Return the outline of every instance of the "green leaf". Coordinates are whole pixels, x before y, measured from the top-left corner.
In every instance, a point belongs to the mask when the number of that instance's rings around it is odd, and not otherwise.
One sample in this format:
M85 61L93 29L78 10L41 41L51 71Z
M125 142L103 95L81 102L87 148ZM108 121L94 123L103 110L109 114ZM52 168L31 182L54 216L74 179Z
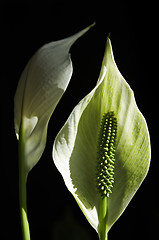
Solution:
M99 227L104 224L99 224L100 207L99 207L101 199L100 195L97 190L96 181L97 155L98 137L102 118L105 113L113 111L117 119L117 134L114 177L114 183L111 194L107 200L107 217L105 225L106 232L108 232L117 219L118 219L127 206L142 182L148 172L150 161L150 140L147 125L145 120L138 108L136 104L133 92L128 84L121 75L114 61L110 39L108 37L100 75L97 84L91 92L79 102L70 115L68 119L56 137L53 148L53 159L56 166L61 174L68 189L73 195L90 224L95 228L102 240L103 239L100 235L102 231Z
M39 160L44 150L46 143L47 129L49 120L60 99L65 91L68 85L71 78L73 69L69 51L74 42L82 35L89 30L91 26L72 36L65 39L49 43L40 48L29 61L24 70L20 78L15 95L14 102L14 116L15 130L18 140L19 138L19 130L21 125L24 141L25 161L26 175L30 171Z

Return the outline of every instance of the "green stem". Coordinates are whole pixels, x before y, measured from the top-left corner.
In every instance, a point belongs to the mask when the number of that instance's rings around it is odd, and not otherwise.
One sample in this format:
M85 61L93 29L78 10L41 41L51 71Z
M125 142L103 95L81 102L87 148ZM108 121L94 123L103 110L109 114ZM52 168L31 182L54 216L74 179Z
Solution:
M30 233L28 220L27 215L27 205L26 203L27 199L26 186L27 176L25 168L25 164L24 145L24 135L22 129L22 124L21 124L19 136L19 173L19 195L20 213L22 230L23 240L30 240Z
M107 216L108 204L107 197L103 197L105 198L100 198L99 205L99 224L98 228L99 232L99 239L102 240L108 240L107 227Z

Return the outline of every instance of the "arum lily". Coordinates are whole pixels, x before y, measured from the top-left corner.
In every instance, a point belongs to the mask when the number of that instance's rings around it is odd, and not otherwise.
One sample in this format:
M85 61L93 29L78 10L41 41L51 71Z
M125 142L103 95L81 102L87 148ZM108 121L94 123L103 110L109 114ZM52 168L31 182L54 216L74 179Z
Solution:
M19 180L20 202L21 213L23 232L23 238L28 240L30 239L28 222L26 212L26 180L29 172L39 160L44 150L46 144L47 130L49 120L53 112L69 83L73 70L69 52L70 48L75 41L87 31L90 27L87 28L72 36L65 39L49 43L40 48L29 61L24 70L19 81L15 95L14 104L14 116L15 130L19 143Z
M150 140L146 122L136 104L133 92L119 71L115 63L110 40L108 37L100 75L96 85L92 91L79 102L58 134L53 145L53 159L56 166L61 174L68 189L71 192L88 221L97 232L101 240L107 239L108 233L112 226L124 211L145 177L148 171L150 162Z

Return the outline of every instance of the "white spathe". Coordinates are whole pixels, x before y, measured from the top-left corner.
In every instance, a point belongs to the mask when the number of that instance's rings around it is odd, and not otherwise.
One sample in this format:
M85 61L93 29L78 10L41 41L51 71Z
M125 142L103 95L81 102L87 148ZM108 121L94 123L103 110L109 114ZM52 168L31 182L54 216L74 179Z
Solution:
M72 63L70 56L69 51L74 42L82 35L89 30L91 26L66 39L52 42L45 45L38 50L29 61L26 66L20 78L15 95L14 102L14 118L15 130L17 138L19 139L20 126L22 126L22 130L24 137L24 144L26 172L28 173L34 166L40 158L44 150L46 144L47 128L49 120L54 110L67 87L71 78L73 70Z
M150 138L146 122L143 116L139 110L136 104L133 92L128 84L120 73L115 63L110 40L108 37L100 75L97 84L91 92L81 100L73 110L68 119L58 134L54 142L53 149L53 159L56 166L61 174L68 189L72 194L89 222L100 235L99 222L99 206L100 196L97 191L95 179L96 175L98 137L101 120L104 114L112 110L117 118L118 125L117 136L117 140L114 175L115 182L112 191L108 200L108 212L106 231L108 232L111 227L124 211L145 177L149 168L151 152L150 145Z

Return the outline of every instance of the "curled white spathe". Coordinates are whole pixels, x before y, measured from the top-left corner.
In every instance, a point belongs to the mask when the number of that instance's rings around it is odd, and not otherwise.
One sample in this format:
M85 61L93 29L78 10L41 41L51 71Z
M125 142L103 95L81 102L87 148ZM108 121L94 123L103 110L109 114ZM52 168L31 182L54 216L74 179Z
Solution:
M27 174L34 166L40 158L44 150L46 143L47 128L49 120L54 110L67 87L71 78L73 69L69 51L73 43L91 27L85 29L72 36L62 40L56 41L46 44L37 51L29 61L26 66L20 78L15 95L14 102L14 118L15 130L17 138L19 139L19 132L21 124L23 123L23 129L22 129L25 140L25 147L24 145L26 170Z

